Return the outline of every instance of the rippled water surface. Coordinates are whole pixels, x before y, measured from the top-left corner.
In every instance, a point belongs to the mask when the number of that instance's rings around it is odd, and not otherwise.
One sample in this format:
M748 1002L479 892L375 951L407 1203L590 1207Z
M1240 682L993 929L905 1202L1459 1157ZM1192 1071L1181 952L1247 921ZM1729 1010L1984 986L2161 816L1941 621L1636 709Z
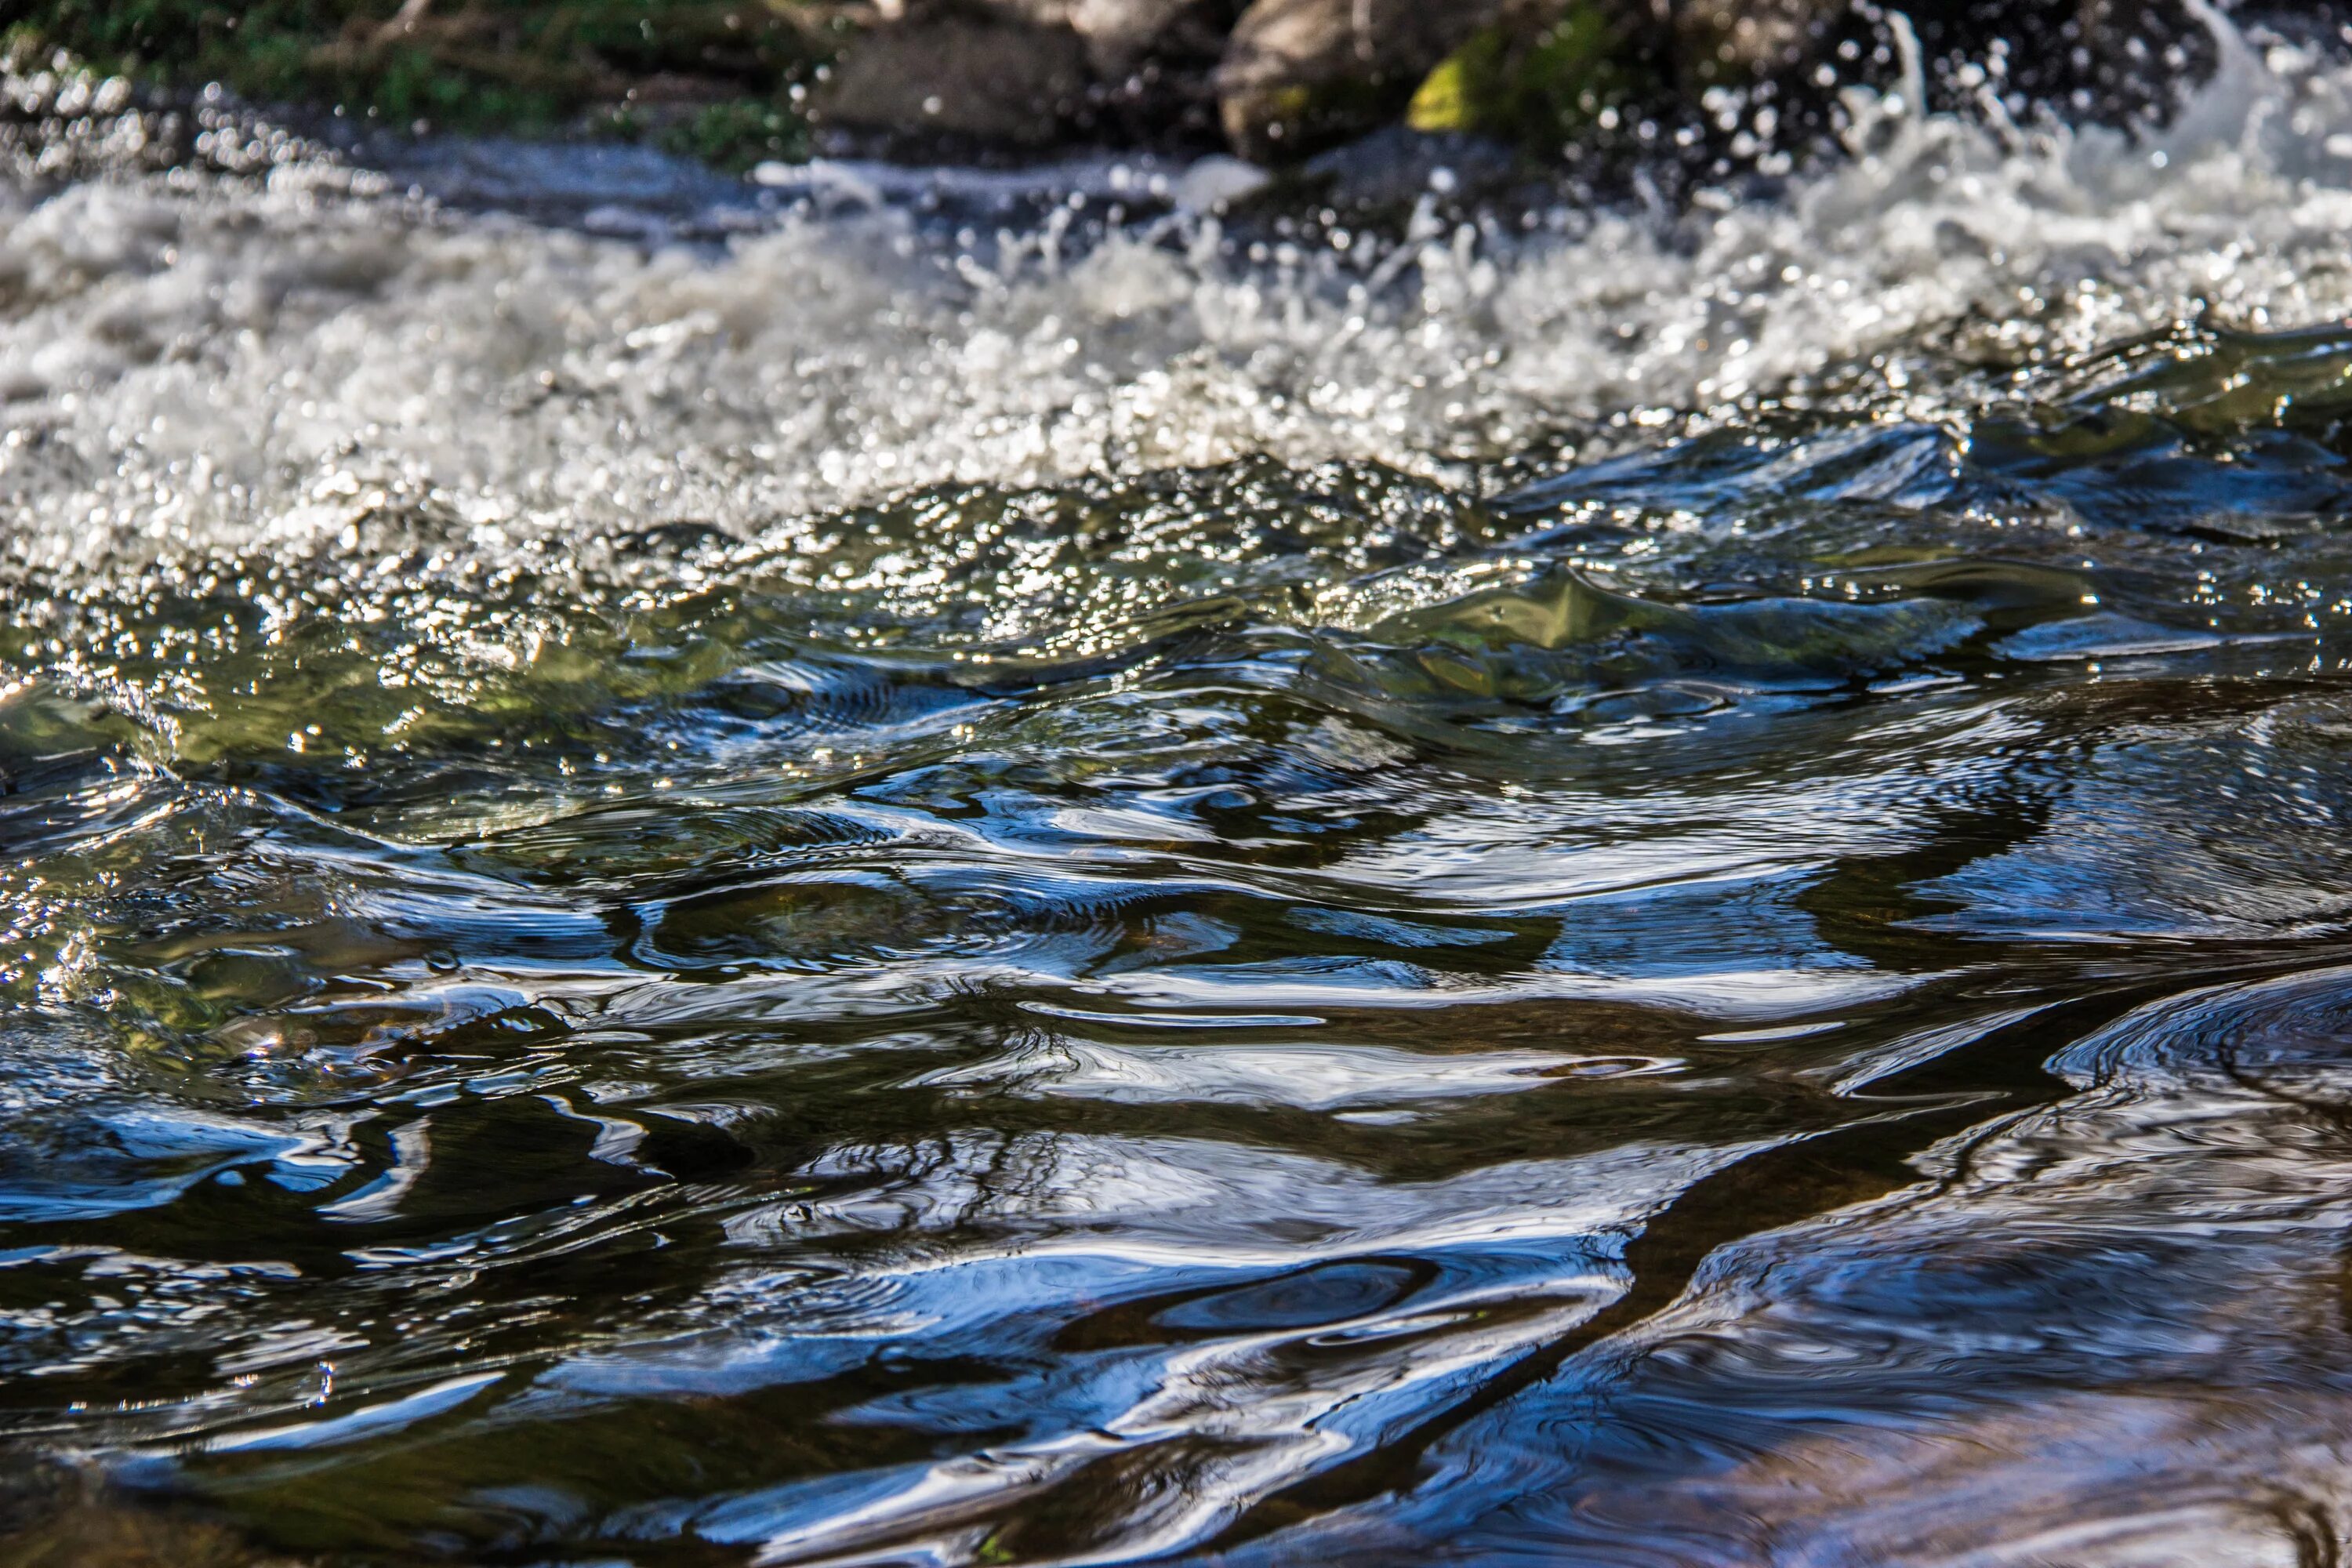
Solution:
M311 160L258 177L122 176L14 187L0 233L0 1427L12 1471L76 1466L169 1529L318 1563L2326 1563L2352 1533L2352 73L2232 34L2219 77L2162 132L2025 132L1865 106L1857 157L1684 213L1465 219L1425 202L1401 240L1106 208L1125 174L1008 217L982 187L903 201L842 171L792 204L510 216Z

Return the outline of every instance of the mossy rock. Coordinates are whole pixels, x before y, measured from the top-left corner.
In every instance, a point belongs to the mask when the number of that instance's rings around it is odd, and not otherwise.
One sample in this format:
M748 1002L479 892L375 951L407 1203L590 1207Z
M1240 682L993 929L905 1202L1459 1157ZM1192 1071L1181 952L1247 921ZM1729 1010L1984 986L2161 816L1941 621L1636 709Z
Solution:
M1236 24L1217 74L1221 121L1236 152L1265 163L1301 159L1326 146L1396 121L1430 69L1501 15L1501 0L1475 0L1460 5L1431 5L1423 0L1256 0Z
M1548 143L1580 134L1607 109L1634 98L1647 84L1643 68L1629 49L1627 35L1615 16L1600 5L1579 3L1536 28L1502 23L1482 28L1425 77L1406 109L1407 124L1423 132L1471 132L1531 143Z

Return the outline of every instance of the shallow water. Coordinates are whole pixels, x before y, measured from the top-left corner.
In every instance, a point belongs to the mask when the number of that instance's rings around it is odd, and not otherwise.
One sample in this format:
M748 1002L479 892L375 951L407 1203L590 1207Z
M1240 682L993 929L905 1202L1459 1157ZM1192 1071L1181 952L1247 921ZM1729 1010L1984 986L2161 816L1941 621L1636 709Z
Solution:
M2229 34L2221 75L2160 133L2021 132L1864 103L1856 158L1685 213L1465 220L1425 202L1404 238L1218 225L1090 169L1078 206L980 181L907 198L835 170L793 202L662 196L500 216L474 154L387 175L298 156L268 178L120 175L16 190L0 244L5 578L0 578L0 1422L14 1466L81 1463L131 1499L326 1563L1503 1560L1641 1563L2329 1563L2352 1531L2352 1316L2348 1316L2352 511L2352 70Z

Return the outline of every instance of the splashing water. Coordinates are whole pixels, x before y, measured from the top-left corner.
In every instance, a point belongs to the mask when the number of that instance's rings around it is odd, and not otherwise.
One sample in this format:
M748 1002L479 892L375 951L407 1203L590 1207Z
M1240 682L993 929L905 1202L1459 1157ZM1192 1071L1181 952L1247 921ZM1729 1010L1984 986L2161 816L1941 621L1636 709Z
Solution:
M938 1563L1501 1559L1662 1563L2324 1562L2352 1534L2344 1261L2352 630L2352 68L2219 24L2220 70L2161 131L2065 131L1853 95L1848 157L1677 216L1595 210L1457 220L1424 200L1402 234L1215 220L1152 208L1132 171L1088 167L1011 220L981 179L900 200L866 170L817 170L793 202L678 182L561 223L440 200L505 155L459 149L387 174L295 155L263 175L133 174L11 187L0 247L0 1423L14 1467L83 1461L126 1497L319 1563Z

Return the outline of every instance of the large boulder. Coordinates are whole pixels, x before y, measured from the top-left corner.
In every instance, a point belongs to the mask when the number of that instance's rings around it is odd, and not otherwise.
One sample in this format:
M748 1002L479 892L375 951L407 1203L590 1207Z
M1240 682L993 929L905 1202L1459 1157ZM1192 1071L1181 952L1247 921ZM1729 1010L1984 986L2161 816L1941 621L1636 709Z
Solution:
M1085 42L1067 24L1008 15L995 16L924 12L867 28L847 44L811 98L808 110L814 123L919 141L944 138L1036 146L1053 142L1085 111L1091 78Z

